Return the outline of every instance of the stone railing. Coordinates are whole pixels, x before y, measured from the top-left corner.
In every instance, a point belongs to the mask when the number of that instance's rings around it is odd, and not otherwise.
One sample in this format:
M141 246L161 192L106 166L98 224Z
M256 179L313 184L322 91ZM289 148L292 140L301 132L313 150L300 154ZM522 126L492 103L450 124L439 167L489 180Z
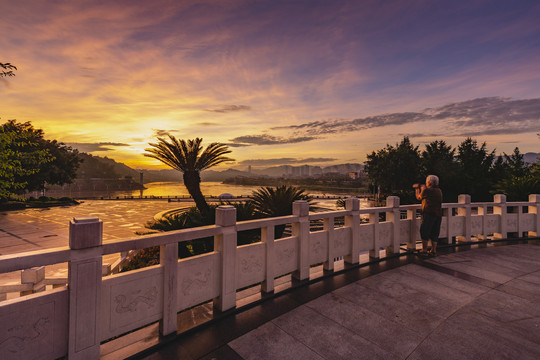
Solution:
M235 308L237 290L258 284L264 294L276 291L275 279L287 274L300 281L310 279L310 267L320 263L327 272L333 272L336 258L350 265L358 264L361 254L369 253L372 258L402 252L401 245L413 250L419 238L418 205L400 206L398 197L388 197L386 207L360 209L358 198L346 199L346 210L310 214L308 203L301 201L294 203L292 216L237 222L235 207L223 205L216 210L216 225L170 232L106 243L102 243L102 222L96 218L77 218L70 222L69 247L0 256L0 273L9 272L68 262L69 268L68 286L0 302L0 353L3 359L53 359L67 355L71 359L99 358L101 342L149 324L159 321L161 335L177 332L177 313L196 305L213 300L215 310L224 311ZM540 195L531 195L528 202L507 203L504 195L496 195L492 203L471 203L469 195L460 195L457 203L445 204L440 236L450 242L457 241L468 242L474 239L538 236L540 227ZM102 278L102 256L145 248L160 245L160 265L108 276ZM178 242L214 236L214 252L178 260ZM261 242L237 247L237 231L260 229ZM274 226L291 223L292 235L275 240ZM310 222L323 222L323 230L310 231ZM344 218L344 226L336 227L334 220ZM369 217L368 223L360 220Z

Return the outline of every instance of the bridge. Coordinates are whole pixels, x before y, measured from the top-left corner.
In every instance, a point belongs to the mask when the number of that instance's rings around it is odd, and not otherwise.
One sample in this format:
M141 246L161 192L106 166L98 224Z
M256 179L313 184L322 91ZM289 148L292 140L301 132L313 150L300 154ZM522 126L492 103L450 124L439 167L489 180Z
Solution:
M206 309L211 323L213 318L225 319L241 310L264 304L265 299L277 299L293 290L311 286L319 279L325 281L362 269L363 264L377 264L407 257L416 248L419 237L419 205L400 205L398 197L389 197L385 207L360 209L358 198L346 199L346 210L310 213L307 202L295 202L292 216L237 222L234 206L221 206L216 211L216 225L107 242L103 242L102 222L96 218L74 218L70 223L69 247L0 256L0 273L23 270L32 286L30 295L0 302L0 352L7 358L34 358L53 359L67 355L69 359L119 357L111 348L120 341L127 342L138 333L158 332L157 341L146 346L158 345L185 332L198 331L185 325L187 314L197 309ZM506 202L505 195L495 195L493 202L472 203L469 195L460 195L457 203L443 204L442 242L468 246L515 239L536 241L540 227L540 195L530 195L528 202ZM160 245L161 265L103 277L102 256ZM47 284L40 283L42 266L69 262L68 285L44 291ZM214 236L214 252L178 260L178 242ZM261 242L238 247L236 243L238 231L260 229ZM290 224L293 232L285 238L275 239L274 226ZM525 258L537 272L537 246L525 251ZM370 289L384 283L386 274L382 273L360 286ZM408 283L407 272L422 272L414 266L400 271L399 281ZM304 316L304 320L320 318L304 308L290 316ZM242 336L230 346L237 355L243 351ZM460 268L467 265L458 264L443 267L461 274ZM501 279L485 279L483 286L489 288ZM323 230L312 231L311 223L323 222ZM264 342L265 328L261 330L252 337ZM534 347L528 343L525 354L534 355ZM502 258L497 254L486 250L486 259L493 255L496 260ZM482 273L468 274L481 283ZM370 297L368 290L358 292L358 296ZM436 267L442 257L428 261ZM375 310L377 301L366 307ZM403 341L390 337L388 343ZM309 348L323 358L322 352ZM374 324L366 322L367 329Z

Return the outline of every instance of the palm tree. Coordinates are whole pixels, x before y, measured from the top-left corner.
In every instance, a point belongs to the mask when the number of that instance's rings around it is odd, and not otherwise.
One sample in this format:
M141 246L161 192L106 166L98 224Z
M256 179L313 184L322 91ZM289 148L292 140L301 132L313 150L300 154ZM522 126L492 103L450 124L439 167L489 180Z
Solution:
M275 188L269 187L262 187L251 194L251 201L255 207L255 211L265 217L274 217L290 215L292 214L292 210L293 202L299 200L311 201L312 197L305 193L305 190L290 186L283 185ZM277 239L281 237L285 228L284 224L275 227L275 238Z
M184 184L195 202L197 207L202 214L209 213L210 209L200 189L200 172L211 167L227 161L234 160L223 155L231 152L226 145L218 143L212 143L204 149L201 144L203 138L197 138L193 140L176 139L173 135L169 135L169 141L163 138L158 138L158 142L148 144L153 147L144 150L149 153L143 155L159 160L174 169L182 172Z

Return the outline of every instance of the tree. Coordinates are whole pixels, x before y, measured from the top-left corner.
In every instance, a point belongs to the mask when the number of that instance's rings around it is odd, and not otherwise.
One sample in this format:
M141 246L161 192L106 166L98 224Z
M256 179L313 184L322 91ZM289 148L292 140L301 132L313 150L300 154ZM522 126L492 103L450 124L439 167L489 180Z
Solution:
M426 145L426 149L422 153L421 157L422 159L423 177L432 174L439 177L441 187L443 188L444 202L455 202L459 193L459 168L455 158L455 150L443 140L436 140Z
M17 70L17 68L13 65L10 63L0 63L0 68L4 69L0 71L0 78L3 77L8 77L15 76L15 74L13 72L13 70Z
M492 167L495 156L495 150L488 152L485 141L479 148L477 141L467 137L458 147L458 152L457 159L460 167L461 187L461 194L470 194L475 201L486 201L491 199L490 190L495 182L492 176Z
M305 190L290 186L283 185L274 188L272 187L262 187L251 194L251 201L255 208L255 212L260 214L263 217L275 217L291 215L292 213L293 202L299 200L311 201L312 197L306 194ZM285 226L283 225L275 226L275 238L279 238L282 236Z
M231 153L226 145L218 143L212 143L204 149L201 145L203 139L199 138L192 140L177 139L173 136L169 134L169 141L163 138L158 138L158 142L149 144L153 148L144 149L149 153L144 156L154 158L175 169L183 173L183 180L186 187L201 213L208 213L210 209L200 189L200 172L204 170L224 162L234 160L223 155Z
M38 174L42 165L49 163L53 160L48 150L41 147L39 141L43 135L42 130L34 129L29 122L23 123L18 123L14 120L10 120L0 126L0 201L6 201L27 189L28 181Z
M511 155L507 155L507 154L503 152L506 165L510 176L523 177L529 174L529 166L524 161L524 156L520 152L518 147L516 147Z
M14 120L10 120L2 125L3 132L10 135L14 140L10 142L9 148L14 157L14 160L19 161L23 169L31 171L19 171L14 174L14 182L20 188L13 192L20 193L25 191L42 190L45 188L45 184L53 184L62 185L67 183L71 183L76 176L76 171L79 165L78 151L71 148L60 142L44 139L44 135L43 130L34 128L30 122L19 123Z
M413 146L408 137L404 137L402 141L395 146L387 145L386 148L381 149L368 155L365 169L372 186L376 188L380 187L382 195L385 196L394 194L402 197L402 199L408 202L414 200L414 193L412 190L412 185L420 181L422 175L420 154L417 146Z
M41 139L39 142L41 148L47 150L51 157L51 161L47 163L41 163L39 166L39 172L34 176L28 179L27 190L45 190L45 185L61 185L71 183L77 176L77 170L82 160L79 156L78 150L74 149L56 140L51 140Z

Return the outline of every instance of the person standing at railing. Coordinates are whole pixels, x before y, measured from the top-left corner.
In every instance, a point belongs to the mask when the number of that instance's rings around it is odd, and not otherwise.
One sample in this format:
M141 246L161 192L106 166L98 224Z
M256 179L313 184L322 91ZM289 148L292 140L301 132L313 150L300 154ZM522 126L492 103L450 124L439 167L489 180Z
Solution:
M417 199L422 201L422 205L421 209L422 215L422 221L420 229L420 233L422 241L422 249L420 254L428 254L436 257L437 244L440 231L442 216L442 192L439 187L439 178L434 175L428 175L426 179L426 185L417 184L413 185ZM428 253L428 241L431 240L432 245L431 249Z

